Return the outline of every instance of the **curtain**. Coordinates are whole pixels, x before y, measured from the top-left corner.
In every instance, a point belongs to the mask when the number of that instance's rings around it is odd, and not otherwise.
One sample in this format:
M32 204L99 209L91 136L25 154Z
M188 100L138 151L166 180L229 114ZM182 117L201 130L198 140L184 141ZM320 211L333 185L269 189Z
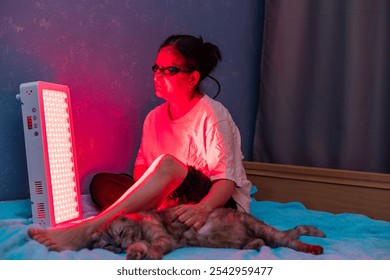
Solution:
M261 63L261 79L259 103L256 122L253 156L254 161L376 172L390 173L390 6L390 0L293 0L266 0L263 45Z

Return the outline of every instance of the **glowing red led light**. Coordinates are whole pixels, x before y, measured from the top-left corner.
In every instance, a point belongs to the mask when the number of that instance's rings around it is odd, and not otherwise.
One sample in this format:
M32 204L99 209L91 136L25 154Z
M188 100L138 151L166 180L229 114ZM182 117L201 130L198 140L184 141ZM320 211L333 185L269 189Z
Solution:
M46 130L48 156L50 168L50 175L51 179L55 222L59 223L76 218L79 216L78 201L75 199L76 195L76 185L73 158L71 136L71 129L69 121L68 105L68 101L66 93L59 91L43 89L42 93Z

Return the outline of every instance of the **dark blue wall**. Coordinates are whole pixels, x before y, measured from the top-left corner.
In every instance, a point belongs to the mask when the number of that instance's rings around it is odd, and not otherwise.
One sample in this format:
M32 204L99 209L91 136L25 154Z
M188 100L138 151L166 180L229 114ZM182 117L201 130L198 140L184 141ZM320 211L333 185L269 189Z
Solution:
M139 141L143 119L148 111L161 102L154 95L151 68L159 45L167 36L176 33L187 33L203 37L219 46L223 55L223 60L214 74L222 84L222 93L218 99L230 110L242 133L242 147L246 159L251 159L253 129L258 92L260 51L262 28L263 1L253 0L240 1L232 0L153 0L99 1L86 0L54 1L1 0L0 6L0 200L25 198L29 196L20 104L15 99L21 83L39 80L65 84L70 87L80 181L85 194L92 175L99 171L122 172L131 172ZM217 88L211 82L208 89L212 96Z

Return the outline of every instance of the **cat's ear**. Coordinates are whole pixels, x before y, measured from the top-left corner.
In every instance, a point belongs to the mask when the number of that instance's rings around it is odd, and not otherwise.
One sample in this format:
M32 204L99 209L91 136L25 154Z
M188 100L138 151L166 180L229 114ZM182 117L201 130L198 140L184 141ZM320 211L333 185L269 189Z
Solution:
M100 237L100 233L98 232L96 232L88 239L87 248L88 249L92 250L91 249L95 248L95 246L94 246L97 241L99 241Z
M99 232L95 232L94 235L93 233L89 239L90 242L94 242L98 240L100 236Z

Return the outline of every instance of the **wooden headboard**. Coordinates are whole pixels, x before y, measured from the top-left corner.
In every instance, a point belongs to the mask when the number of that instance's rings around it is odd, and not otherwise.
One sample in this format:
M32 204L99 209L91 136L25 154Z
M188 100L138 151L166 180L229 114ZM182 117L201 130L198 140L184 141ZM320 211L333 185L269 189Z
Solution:
M255 195L255 199L261 201L266 201L289 202L294 201L301 202L307 208L313 210L324 211L332 213L350 213L363 214L371 218L390 221L390 174L374 173L344 170L320 168L253 162L245 161L244 165L249 180L257 187L258 191Z

